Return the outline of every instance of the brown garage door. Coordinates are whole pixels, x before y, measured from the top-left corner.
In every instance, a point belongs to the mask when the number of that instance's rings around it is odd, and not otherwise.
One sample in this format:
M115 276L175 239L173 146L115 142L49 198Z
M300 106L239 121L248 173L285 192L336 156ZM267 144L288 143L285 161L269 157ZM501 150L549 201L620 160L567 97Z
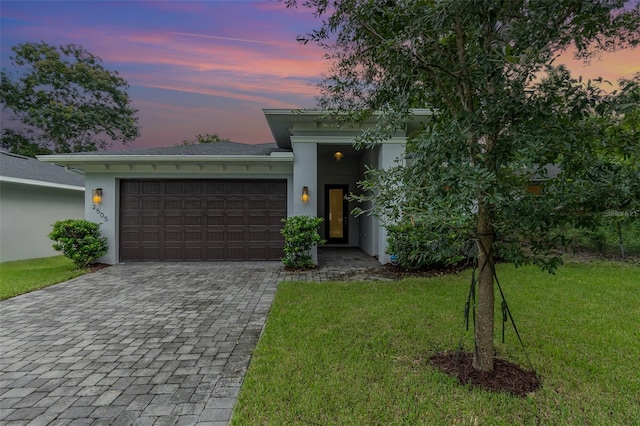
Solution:
M125 180L121 182L120 225L120 261L190 261L213 260L277 260L282 257L283 241L280 231L282 226L281 219L286 216L286 181L282 180Z

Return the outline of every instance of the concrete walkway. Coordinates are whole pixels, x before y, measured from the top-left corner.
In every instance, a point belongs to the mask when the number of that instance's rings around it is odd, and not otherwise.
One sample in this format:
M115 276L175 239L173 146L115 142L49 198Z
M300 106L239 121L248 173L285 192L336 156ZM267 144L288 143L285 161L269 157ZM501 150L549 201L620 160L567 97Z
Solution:
M345 261L326 264L309 273L288 273L279 262L145 263L118 265L41 290L0 302L0 424L14 425L227 425L243 379L275 294L277 283L286 280L314 280L342 279L355 271L358 279L375 279L376 261L352 249Z

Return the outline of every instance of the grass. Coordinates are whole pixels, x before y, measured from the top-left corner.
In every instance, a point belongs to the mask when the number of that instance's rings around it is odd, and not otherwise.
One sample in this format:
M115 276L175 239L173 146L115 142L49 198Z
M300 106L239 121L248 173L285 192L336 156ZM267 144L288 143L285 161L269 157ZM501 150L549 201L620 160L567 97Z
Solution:
M78 276L85 274L88 270L76 270L73 262L63 256L52 257L4 262L0 263L0 300L4 300L18 295L32 291L65 281Z
M462 335L466 350L472 349L472 335L464 332L462 315L471 273L427 279L408 279L398 282L281 283L263 334L257 347L232 417L232 424L305 424L320 425L391 424L527 425L532 424L594 425L607 424L636 424L640 416L640 376L637 372L640 348L640 267L620 263L594 262L565 264L554 277L530 267L516 269L500 264L498 275L533 365L543 381L542 388L525 398L468 388L428 365L428 357L436 352L454 349ZM496 347L499 357L526 366L526 359L512 329L508 327L505 345L499 342L501 321L497 314Z

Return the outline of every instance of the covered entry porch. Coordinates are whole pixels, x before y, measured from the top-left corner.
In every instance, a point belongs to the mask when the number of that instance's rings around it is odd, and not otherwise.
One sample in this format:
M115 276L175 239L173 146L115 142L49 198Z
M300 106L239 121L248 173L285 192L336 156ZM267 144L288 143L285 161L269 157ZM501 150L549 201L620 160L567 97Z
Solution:
M388 263L386 232L377 219L367 215L356 217L351 213L357 204L345 200L345 196L359 191L357 183L363 179L367 168L387 169L402 160L405 149L407 131L419 124L412 122L410 126L372 148L359 150L354 148L354 142L362 131L375 125L375 117L357 125L347 125L322 111L263 110L279 148L292 150L294 158L293 177L291 182L292 204L292 215L305 215L325 218L319 233L328 242L327 247L357 247L383 264ZM318 263L317 249L312 254ZM426 117L426 113L415 117Z

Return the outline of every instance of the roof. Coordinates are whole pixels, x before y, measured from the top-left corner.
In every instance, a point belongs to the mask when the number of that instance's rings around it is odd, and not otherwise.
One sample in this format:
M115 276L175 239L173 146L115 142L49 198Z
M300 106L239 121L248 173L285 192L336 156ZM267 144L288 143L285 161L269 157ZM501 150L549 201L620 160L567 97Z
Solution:
M286 149L291 149L291 137L296 126L305 126L314 125L321 129L330 129L329 131L333 133L340 132L359 133L364 127L374 125L378 117L374 114L362 123L354 126L346 126L338 125L338 121L335 116L330 111L318 110L263 109L264 114L274 138L278 147ZM432 110L426 109L412 109L407 119L404 137L418 130L429 118L432 114Z
M288 152L288 150L279 148L273 143L253 145L227 141L220 141L211 143L188 145L181 145L165 147L140 148L136 149L126 149L107 151L100 151L65 154L71 156L88 156L92 155L99 156L158 156L162 155L179 156L209 155L220 156L251 155L249 156L267 156L274 152Z
M258 165L265 166L271 170L275 170L276 165L293 164L293 154L290 150L278 148L274 143L254 145L225 141L202 144L105 151L85 152L64 154L42 155L37 157L40 161L53 163L82 170L113 172L121 171L123 167L130 172L168 172L167 168L177 171L183 171L190 168L196 167L200 173L212 168L217 169L230 170L226 167L243 167L247 170Z
M0 151L0 181L61 188L84 190L84 176L67 170L63 167L52 164L40 162L36 159L15 154L4 151Z

